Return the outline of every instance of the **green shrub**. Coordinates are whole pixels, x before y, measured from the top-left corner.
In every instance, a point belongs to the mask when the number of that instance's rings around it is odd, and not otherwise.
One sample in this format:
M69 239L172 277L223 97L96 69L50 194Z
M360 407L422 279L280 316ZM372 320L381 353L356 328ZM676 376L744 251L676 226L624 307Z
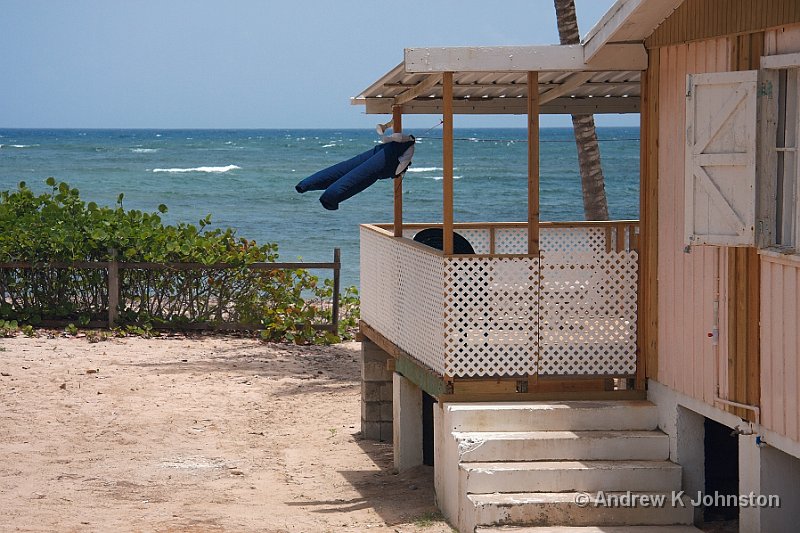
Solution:
M199 267L187 269L120 268L120 323L147 332L154 326L180 328L195 324L220 325L226 323L258 325L265 339L295 342L335 342L349 335L358 315L357 291L354 287L346 288L342 297L342 319L337 334L316 331L312 325L330 321L330 308L319 303L333 296L330 279L320 285L317 277L304 270L253 270L247 266L257 262L275 262L278 258L277 244L260 244L237 236L234 229L210 229L211 215L199 220L198 225L188 224L165 225L159 216L168 210L162 203L154 213L125 209L121 193L114 208L81 201L79 191L48 177L49 192L37 196L23 181L16 190L0 192L0 262L22 261L37 264L33 269L0 269L0 319L15 319L34 325L50 320L66 320L83 327L105 319L108 309L108 275L106 270L51 266L56 262L104 262L116 259L128 263L199 263ZM212 269L213 264L232 265L227 269Z

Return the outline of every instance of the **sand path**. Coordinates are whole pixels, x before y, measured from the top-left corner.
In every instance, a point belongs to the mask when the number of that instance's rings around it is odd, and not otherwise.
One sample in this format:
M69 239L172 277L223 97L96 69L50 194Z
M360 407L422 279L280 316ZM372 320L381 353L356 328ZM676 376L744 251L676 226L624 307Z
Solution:
M328 347L300 347L263 344L255 340L225 337L124 338L90 344L85 338L16 338L0 340L0 531L321 532L450 532L448 525L434 517L431 468L423 467L398 475L391 471L391 445L359 439L358 343Z

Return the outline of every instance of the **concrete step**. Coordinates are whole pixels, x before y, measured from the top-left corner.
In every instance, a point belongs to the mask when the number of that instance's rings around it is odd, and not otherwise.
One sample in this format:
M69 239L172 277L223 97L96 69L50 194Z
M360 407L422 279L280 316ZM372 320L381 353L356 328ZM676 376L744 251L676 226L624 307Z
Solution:
M646 491L665 492L673 490L680 490L682 469L679 465L666 461L533 461L531 462L485 462L465 463L459 464L461 480L460 486L464 488L467 494L477 494L499 492L517 492L614 491Z
M494 526L478 527L474 533L702 533L702 531L694 526L684 525L673 525L671 526L625 526L581 527L559 526L530 527L508 526Z
M523 461L551 460L637 460L656 461L667 460L669 456L669 437L660 431L560 431L454 432L453 436L458 439L460 462Z
M572 492L538 493L510 493L472 494L467 497L474 507L465 511L473 513L473 525L487 525L509 523L520 525L533 524L539 526L568 525L575 526L674 525L692 523L694 513L688 495L673 503L671 492L622 492L588 493Z
M505 402L453 403L445 405L446 417L450 422L447 431L528 431L623 430L656 430L658 417L655 405L647 401L573 401L559 402Z

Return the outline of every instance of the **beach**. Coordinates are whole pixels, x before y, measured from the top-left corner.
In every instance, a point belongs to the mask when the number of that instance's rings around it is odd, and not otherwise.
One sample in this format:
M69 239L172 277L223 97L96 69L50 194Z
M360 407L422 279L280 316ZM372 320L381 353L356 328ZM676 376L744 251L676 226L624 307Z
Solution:
M392 444L363 440L359 433L359 344L353 342L323 347L266 344L251 338L169 335L149 339L130 337L93 342L83 333L76 337L42 333L38 338L0 338L0 489L0 532L14 531L307 532L345 532L440 533L452 531L438 516L434 503L432 467L421 467L399 474L392 469Z

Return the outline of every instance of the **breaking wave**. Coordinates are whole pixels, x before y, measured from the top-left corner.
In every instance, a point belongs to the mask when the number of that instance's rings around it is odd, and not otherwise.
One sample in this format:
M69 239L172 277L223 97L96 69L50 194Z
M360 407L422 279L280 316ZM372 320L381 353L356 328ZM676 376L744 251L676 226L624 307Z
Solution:
M223 167L214 167L208 166L188 168L159 168L151 170L154 173L181 173L194 172L217 173L224 173L232 170L241 169L241 167L234 165L228 165Z

